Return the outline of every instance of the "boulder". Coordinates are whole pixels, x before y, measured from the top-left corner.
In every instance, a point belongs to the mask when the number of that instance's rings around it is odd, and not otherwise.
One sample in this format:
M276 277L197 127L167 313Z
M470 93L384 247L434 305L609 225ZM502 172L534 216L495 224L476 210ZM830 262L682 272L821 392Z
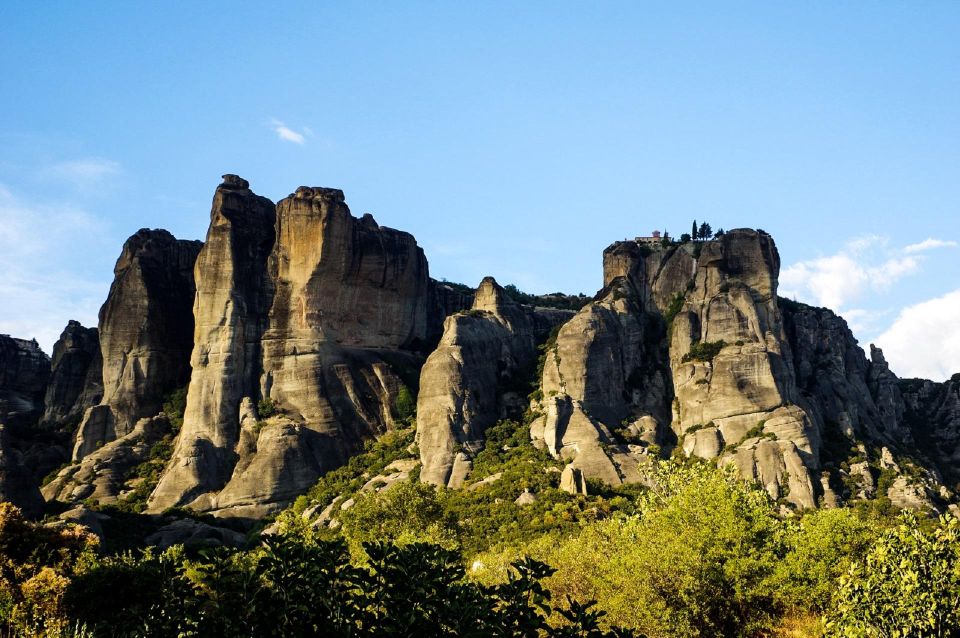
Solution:
M125 492L131 489L130 482L136 480L132 473L136 467L149 460L154 446L166 435L171 433L171 425L166 415L162 414L156 416L140 419L132 431L108 443L84 456L82 460L63 468L42 490L45 500L78 503L87 499L92 499L103 504L111 504L117 502Z

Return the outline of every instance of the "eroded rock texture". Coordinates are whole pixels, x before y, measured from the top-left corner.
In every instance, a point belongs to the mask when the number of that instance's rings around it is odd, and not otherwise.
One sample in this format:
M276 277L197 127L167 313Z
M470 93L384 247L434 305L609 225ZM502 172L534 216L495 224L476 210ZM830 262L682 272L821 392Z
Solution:
M532 312L511 300L492 277L481 281L470 311L451 315L445 321L443 335L437 348L429 357L421 370L417 414L417 438L422 462L421 481L459 488L470 469L472 457L483 448L483 432L500 418L505 417L511 403L516 404L520 397L510 395L510 389L520 377L529 373L536 356L535 320Z
M150 502L154 510L182 504L228 516L253 517L278 508L312 484L320 474L343 463L365 440L394 426L392 407L402 385L414 385L421 360L415 353L428 342L432 294L426 260L412 235L379 226L371 215L353 218L340 190L302 187L275 206L252 193L244 180L228 175L214 198L211 228L197 266L197 335L184 426L173 460Z
M0 422L9 425L32 424L42 415L44 395L50 374L50 360L35 341L15 338L5 335L0 335Z
M151 498L151 508L158 510L189 503L201 495L222 488L230 477L236 460L235 448L240 436L240 405L243 397L256 396L260 370L261 338L264 331L273 285L267 274L267 261L274 244L275 209L271 201L252 192L247 181L234 175L225 175L213 198L210 227L195 266L196 299L193 308L195 326L193 351L189 358L192 369L183 426L172 461Z
M920 450L923 451L942 475L945 482L955 490L960 490L960 374L956 374L946 382L938 383L927 380L915 379L901 380L900 386L904 403L904 417Z
M137 466L148 460L152 447L171 431L171 426L166 416L162 414L154 417L140 419L130 432L90 453L79 462L60 470L54 479L41 489L44 499L76 503L91 498L102 504L115 503L127 491L135 487L136 477L131 474Z
M193 339L194 264L202 245L199 241L178 240L166 231L142 229L128 239L114 269L115 276L107 300L100 311L99 332L102 367L103 397L100 404L87 410L79 427L73 458L78 461L102 445L130 432L138 420L159 413L166 394L186 384L190 375L189 360Z
M85 328L79 322L70 320L54 346L51 364L51 373L44 400L45 408L42 420L48 423L77 423L87 409L96 405L101 401L103 393L102 374L102 360L97 328Z
M897 382L877 350L869 363L842 321L830 313L791 303L785 320L776 294L780 260L772 239L764 233L740 228L708 243L663 246L620 241L604 251L604 289L563 328L548 355L541 384L543 397L536 406L544 415L533 423L530 434L557 457L567 458L587 476L614 484L638 479L636 446L624 446L624 439L645 445L681 446L685 453L735 465L743 475L759 481L774 496L802 509L816 506L821 498L836 499L820 472L823 438L830 435L834 456L837 436L847 442L862 436L881 441L908 438Z

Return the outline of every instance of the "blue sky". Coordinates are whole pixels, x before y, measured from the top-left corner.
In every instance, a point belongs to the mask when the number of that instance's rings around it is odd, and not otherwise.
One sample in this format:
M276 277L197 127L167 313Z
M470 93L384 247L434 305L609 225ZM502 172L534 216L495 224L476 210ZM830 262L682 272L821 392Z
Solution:
M433 276L474 284L488 273L533 292L593 292L601 285L601 251L609 242L663 227L679 235L695 217L717 227L759 226L775 235L783 262L783 293L844 312L862 341L879 340L898 374L941 377L960 370L960 229L960 2L513 3L233 3L4 3L0 8L0 307L0 331L38 339L48 350L68 318L95 324L122 241L140 227L163 227L183 238L204 237L212 192L224 172L242 174L260 194L279 200L302 184L343 188L354 213L372 212L382 224L411 231L426 250Z

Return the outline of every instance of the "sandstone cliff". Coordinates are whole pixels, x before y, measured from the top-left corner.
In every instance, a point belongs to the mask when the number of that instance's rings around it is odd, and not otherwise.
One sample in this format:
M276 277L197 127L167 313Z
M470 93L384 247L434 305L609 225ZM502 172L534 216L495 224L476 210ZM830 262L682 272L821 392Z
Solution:
M195 329L190 364L192 368L183 425L171 464L151 498L151 506L157 510L188 503L202 494L221 489L229 478L236 460L235 446L240 434L240 404L243 397L256 396L260 369L261 340L273 286L267 274L267 260L274 243L275 208L271 201L252 192L247 181L234 175L226 175L214 195L206 241L197 258L194 273L196 294L193 311Z
M10 425L33 424L43 413L43 400L50 373L50 360L34 340L17 339L6 335L0 335L0 422Z
M151 499L151 507L157 510L177 504L239 517L261 516L298 495L323 473L343 463L364 441L393 427L392 405L404 383L414 383L421 360L416 354L431 338L429 330L433 296L425 256L410 234L379 226L371 215L353 218L339 190L302 187L275 206L253 194L244 180L228 175L214 198L211 229L197 265L197 335L184 426L171 465Z
M101 401L103 393L102 374L102 359L97 328L85 328L78 322L70 320L54 346L51 364L51 373L44 400L45 408L42 420L48 423L64 423L77 422L87 409L96 405Z
M101 445L129 433L138 419L158 414L165 395L186 383L190 376L189 359L193 337L193 317L191 309L194 297L193 268L202 244L196 241L177 240L167 231L142 229L127 240L114 269L114 278L107 300L99 312L99 335L102 360L103 399L100 404L87 410L79 428L72 458L78 461Z
M486 428L507 415L511 403L516 405L520 397L508 392L519 376L528 374L536 355L535 320L530 309L522 308L510 299L494 279L487 277L480 283L471 311L449 316L445 321L443 335L437 348L428 358L421 371L417 407L417 438L422 462L421 481L459 488L469 471L472 457L483 447L483 434Z
M684 453L735 465L744 476L759 481L772 496L801 509L839 501L850 476L849 463L863 456L865 471L873 482L883 470L900 472L905 483L900 492L934 493L939 483L935 472L913 482L899 463L881 464L882 451L909 459L918 455L910 420L929 422L935 413L951 414L949 392L939 388L916 389L905 403L899 382L875 348L869 362L843 321L832 313L777 298L779 256L772 239L764 233L740 228L710 242L650 246L628 241L614 244L604 252L604 289L561 329L545 360L540 397L532 406L543 414L531 424L531 435L557 457L567 459L586 476L614 484L642 479L637 470L645 453L680 446ZM942 457L949 444L930 453ZM950 432L951 426L942 424L936 432Z

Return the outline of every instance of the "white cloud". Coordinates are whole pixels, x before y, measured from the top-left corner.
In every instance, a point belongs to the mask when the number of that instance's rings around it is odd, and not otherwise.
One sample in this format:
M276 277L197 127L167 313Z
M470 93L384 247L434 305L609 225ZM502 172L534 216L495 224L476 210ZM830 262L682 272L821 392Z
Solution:
M960 371L960 288L945 295L904 308L890 327L876 339L877 345L881 347L893 371L900 377L918 377L941 381Z
M273 118L270 125L280 140L287 141L300 145L304 144L306 140L306 135L313 134L309 128L304 128L302 133L296 131L286 126L284 122Z
M903 254L889 249L887 239L879 236L870 236L851 240L837 254L796 263L782 270L780 281L782 295L817 305L827 307L839 312L849 303L857 301L867 292L884 292L900 279L919 270L922 257Z
M56 163L42 170L44 176L68 181L80 189L89 189L102 186L105 181L121 173L121 165L117 162L103 158L92 157Z
M904 248L904 252L909 253L919 253L934 249L941 248L956 247L958 243L952 240L944 240L932 238L929 238L925 240L914 244L909 245Z
M85 261L90 261L92 255L101 255L101 249L109 234L100 219L75 206L64 203L37 203L24 201L0 184L0 273L0 332L23 338L35 338L48 354L68 319L75 319L86 325L96 325L98 309L106 295L110 282L91 281L78 274L78 267L68 261L70 255L77 256L76 245L87 246L87 252L78 256Z

